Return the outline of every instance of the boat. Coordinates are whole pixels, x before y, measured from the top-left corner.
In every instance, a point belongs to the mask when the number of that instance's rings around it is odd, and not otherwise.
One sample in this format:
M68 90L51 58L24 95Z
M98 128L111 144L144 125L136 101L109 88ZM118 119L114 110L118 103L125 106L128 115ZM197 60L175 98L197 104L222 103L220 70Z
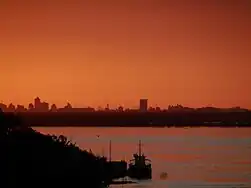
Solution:
M133 179L142 180L147 180L152 179L152 171L151 160L147 159L145 155L141 153L141 140L139 140L139 149L138 153L133 154L134 159L130 160L129 165L128 171L127 172L129 177Z

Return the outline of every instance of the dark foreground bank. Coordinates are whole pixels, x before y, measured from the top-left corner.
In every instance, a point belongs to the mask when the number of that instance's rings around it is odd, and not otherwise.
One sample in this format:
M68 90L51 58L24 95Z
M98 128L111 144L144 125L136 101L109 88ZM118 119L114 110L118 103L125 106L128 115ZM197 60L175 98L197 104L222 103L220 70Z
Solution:
M96 156L90 152L84 151L69 141L63 136L56 136L44 135L35 131L31 128L23 125L20 117L13 114L5 114L0 111L0 145L1 153L0 157L1 173L0 183L1 187L6 187L10 188L23 187L72 187L76 186L81 187L88 187L97 188L104 187L110 184L115 173L111 169L110 163L106 161L106 158Z

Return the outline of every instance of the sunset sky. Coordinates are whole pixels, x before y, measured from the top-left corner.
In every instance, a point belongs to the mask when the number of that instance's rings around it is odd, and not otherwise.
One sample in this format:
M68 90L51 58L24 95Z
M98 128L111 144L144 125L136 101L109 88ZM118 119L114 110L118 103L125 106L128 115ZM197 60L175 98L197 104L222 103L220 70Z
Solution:
M122 105L129 107L137 107L139 98L148 98L150 105L164 107L178 103L189 107L211 106L226 107L239 106L251 108L251 0L245 0L99 0L0 0L0 103L21 103L26 105L38 96L50 103L55 103L59 106L65 105L69 101L75 106L103 106L109 103L111 107Z

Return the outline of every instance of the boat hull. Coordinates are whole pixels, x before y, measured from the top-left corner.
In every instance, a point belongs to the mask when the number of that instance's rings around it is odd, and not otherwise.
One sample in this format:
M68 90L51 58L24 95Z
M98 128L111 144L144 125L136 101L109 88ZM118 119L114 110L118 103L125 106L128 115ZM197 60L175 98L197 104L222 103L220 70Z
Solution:
M152 179L152 169L150 165L142 167L138 167L138 166L131 165L130 167L129 165L128 171L128 175L127 173L128 177L129 177L133 179L143 180L147 180Z

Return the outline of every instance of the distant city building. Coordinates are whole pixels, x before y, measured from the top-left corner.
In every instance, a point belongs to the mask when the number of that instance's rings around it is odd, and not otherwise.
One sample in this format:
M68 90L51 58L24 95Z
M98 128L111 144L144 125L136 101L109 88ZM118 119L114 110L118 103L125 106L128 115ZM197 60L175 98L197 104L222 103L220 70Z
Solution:
M191 112L195 110L192 108L186 107L182 107L184 106L178 104L175 106L169 105L168 107L168 111L173 112Z
M67 103L67 105L63 108L70 109L72 108L72 105L69 103Z
M125 109L121 106L119 106L117 110L120 112L123 112L124 110Z
M9 105L7 111L10 112L15 112L15 107L12 103L10 104Z
M140 106L139 110L142 112L146 112L148 108L148 99L140 99Z
M107 103L105 110L106 111L110 111L109 103L108 105Z
M17 105L16 112L25 112L26 110L24 106L22 105Z
M157 106L156 108L155 108L157 112L160 112L161 110L161 108Z
M57 108L55 104L52 104L51 108L51 112L57 112Z
M49 103L43 102L42 103L39 97L38 97L34 99L34 111L39 112L48 112L49 110Z
M160 112L161 110L161 108L159 107L154 107L156 108L150 107L148 109L149 112Z
M155 108L154 108L150 106L148 109L149 112L151 112L155 111Z
M34 99L34 108L37 110L35 111L40 111L41 107L41 101L39 97L38 97Z
M44 102L42 103L41 104L41 111L44 112L48 112L49 110L49 103Z
M8 111L7 110L7 105L6 105L2 103L0 103L0 109L4 112Z
M31 111L35 110L34 109L34 106L31 102L28 106L28 110Z
M98 106L97 111L103 111L104 109L100 106Z

